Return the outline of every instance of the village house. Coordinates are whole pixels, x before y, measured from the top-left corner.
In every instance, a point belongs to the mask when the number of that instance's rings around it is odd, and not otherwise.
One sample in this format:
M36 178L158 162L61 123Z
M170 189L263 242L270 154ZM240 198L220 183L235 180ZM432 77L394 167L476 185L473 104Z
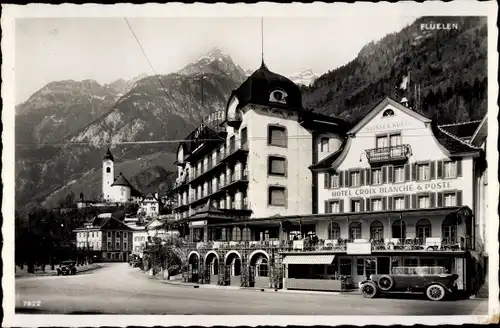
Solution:
M111 213L104 213L98 215L94 218L86 223L81 227L74 230L76 234L76 243L77 251L81 253L90 254L96 261L111 262L127 262L129 254L132 249L132 230L124 223L113 217Z

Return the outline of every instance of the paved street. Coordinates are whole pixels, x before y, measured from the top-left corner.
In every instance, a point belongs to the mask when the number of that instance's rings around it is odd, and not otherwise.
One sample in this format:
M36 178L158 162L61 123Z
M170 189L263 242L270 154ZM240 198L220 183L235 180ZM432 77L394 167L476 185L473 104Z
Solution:
M406 299L382 298L370 300L357 295L340 295L276 292L263 292L255 290L214 289L179 286L163 283L157 280L149 279L136 268L132 268L127 263L105 264L103 268L90 273L73 276L37 277L16 279L16 312L21 313L62 313L85 314L226 314L238 315L247 314L300 315L445 315L487 314L487 300L470 300L433 302L420 298ZM40 306L32 307L25 306L24 301L40 301Z

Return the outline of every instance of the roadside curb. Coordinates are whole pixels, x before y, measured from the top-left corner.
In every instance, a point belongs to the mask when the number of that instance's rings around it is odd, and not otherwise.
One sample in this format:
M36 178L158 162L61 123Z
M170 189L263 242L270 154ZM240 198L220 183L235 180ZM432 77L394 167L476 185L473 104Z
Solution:
M44 277L50 277L57 276L57 271L53 272L39 273L24 275L20 275L13 277L16 279L30 278L37 277L35 278ZM98 267L87 268L80 270L77 269L77 275L80 273L85 273L103 268L103 266L96 266Z
M288 290L269 288L247 287L225 286L206 284L198 284L177 282L167 281L161 281L162 283L185 288L195 288L210 289L233 290L245 290L259 292L286 293L305 294L328 295L355 295L359 296L359 293L341 292L331 292L299 290Z

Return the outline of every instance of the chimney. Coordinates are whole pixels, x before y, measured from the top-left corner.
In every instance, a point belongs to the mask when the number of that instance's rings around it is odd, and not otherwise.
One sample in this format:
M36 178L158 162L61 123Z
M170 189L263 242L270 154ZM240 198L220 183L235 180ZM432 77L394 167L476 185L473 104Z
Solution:
M406 107L408 107L408 103L409 103L408 99L405 97L403 97L400 102Z

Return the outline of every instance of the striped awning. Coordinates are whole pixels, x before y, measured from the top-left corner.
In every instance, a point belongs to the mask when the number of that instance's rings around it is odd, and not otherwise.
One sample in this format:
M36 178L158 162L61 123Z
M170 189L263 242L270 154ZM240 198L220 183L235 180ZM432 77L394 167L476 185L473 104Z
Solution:
M332 264L335 257L335 255L323 255L317 254L315 255L286 255L283 261L283 264L312 264L310 265L317 264Z

